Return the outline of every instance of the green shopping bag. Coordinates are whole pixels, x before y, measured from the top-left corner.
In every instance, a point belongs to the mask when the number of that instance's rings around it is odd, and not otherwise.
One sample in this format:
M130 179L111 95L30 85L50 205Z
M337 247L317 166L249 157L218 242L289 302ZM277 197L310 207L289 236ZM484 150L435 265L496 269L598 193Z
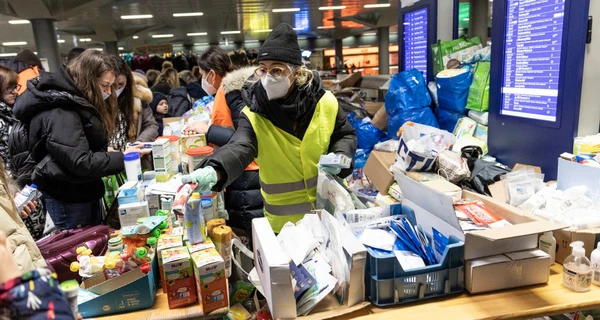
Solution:
M489 107L489 93L490 71L490 61L480 61L476 63L472 81L469 91L466 108L477 111L484 112L488 111Z
M105 190L104 199L106 208L110 208L118 196L118 190L121 185L123 185L126 180L127 179L123 177L125 173L121 173L117 175L113 175L106 177L102 178L104 185Z
M448 68L448 64L451 60L455 60L461 62L470 60L472 57L482 46L480 37L469 38L465 35L457 39L449 41L438 41L438 43L431 45L433 61L433 67L435 76L441 71Z

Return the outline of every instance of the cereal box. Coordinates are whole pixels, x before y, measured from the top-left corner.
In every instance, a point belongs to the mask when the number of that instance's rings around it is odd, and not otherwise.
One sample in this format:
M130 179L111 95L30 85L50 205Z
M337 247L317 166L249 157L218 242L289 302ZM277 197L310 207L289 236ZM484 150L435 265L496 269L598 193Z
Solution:
M224 261L214 248L202 250L192 253L192 258L194 266L194 271L197 291L204 313L207 314L220 309L229 307L227 280L225 273Z
M175 232L181 231L177 228L168 229L169 232L174 232L173 234L162 233L157 242L157 249L159 269L160 279L163 291L163 293L166 293L166 279L164 273L161 251L172 248L179 247L183 246L182 235Z
M186 247L178 247L169 249L162 251L163 272L166 283L166 292L168 299L168 303L169 309L171 309L196 303L197 299L196 286L194 285L193 266L189 253Z

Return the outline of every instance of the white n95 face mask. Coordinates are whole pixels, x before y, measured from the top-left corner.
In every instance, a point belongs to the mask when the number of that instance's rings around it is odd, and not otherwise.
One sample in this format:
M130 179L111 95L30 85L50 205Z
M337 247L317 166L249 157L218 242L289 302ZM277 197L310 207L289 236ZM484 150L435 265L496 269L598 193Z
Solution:
M124 91L125 87L121 87L123 88L116 90L116 94L118 98L122 93Z
M108 94L103 91L102 92L102 96L103 100L105 100L109 98L110 96L110 94Z
M202 82L201 85L203 90L209 95L215 95L217 91L217 90L213 85L209 84L205 78L202 78Z
M291 83L288 77L282 77L276 78L268 74L261 78L261 83L267 94L268 100L275 100L281 98L285 96L289 90Z

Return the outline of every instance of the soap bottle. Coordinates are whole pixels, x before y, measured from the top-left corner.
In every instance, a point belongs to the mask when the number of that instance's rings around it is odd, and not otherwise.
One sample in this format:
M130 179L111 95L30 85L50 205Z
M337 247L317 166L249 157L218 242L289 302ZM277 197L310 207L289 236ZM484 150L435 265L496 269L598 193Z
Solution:
M539 242L539 249L545 252L551 256L551 265L555 263L556 247L556 241L554 237L553 238L553 234L550 230L550 232L546 232L540 237Z
M563 285L569 289L578 292L585 292L590 290L592 277L592 270L590 260L585 255L585 250L583 247L584 243L581 241L575 241L570 244L573 253L566 258L563 264Z
M591 256L591 264L593 271L592 283L595 285L600 286L600 242L598 242L597 247L596 249L592 251Z

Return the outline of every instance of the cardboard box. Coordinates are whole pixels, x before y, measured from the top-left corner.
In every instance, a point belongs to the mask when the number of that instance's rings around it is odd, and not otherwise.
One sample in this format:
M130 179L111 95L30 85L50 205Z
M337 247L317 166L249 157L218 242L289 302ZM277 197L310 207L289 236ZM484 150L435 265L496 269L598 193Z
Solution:
M159 269L160 281L162 288L163 293L166 293L166 279L164 275L164 272L162 258L162 251L168 249L179 247L183 246L182 234L161 234L157 242L157 247L156 249ZM178 228L181 229L181 227Z
M197 298L196 288L193 273L193 263L186 247L179 247L168 249L162 251L163 270L166 281L166 292L169 309L171 309L196 303Z
M371 153L364 167L364 172L368 179L372 182L382 195L388 195L388 191L394 180L394 176L390 170L390 167L394 164L396 153L394 152L387 152L374 150Z
M376 113L373 117L372 120L372 124L377 128L385 132L388 128L388 122L389 116L386 111L385 107L381 107Z
M207 314L225 308L229 308L229 300L227 280L225 272L225 265L224 261L215 248L202 249L191 254L194 265L194 271L196 286L200 302L204 313Z
M121 226L132 226L137 225L137 220L140 218L149 217L150 215L147 201L141 202L131 203L119 206L119 218Z
M405 176L398 175L398 183L403 193L404 202L414 210L417 217L431 212L440 220L446 223L441 228L435 227L446 236L453 235L465 242L464 257L466 261L514 252L536 249L538 245L538 235L545 232L563 229L564 226L546 221L541 221L529 216L524 215L522 211L505 203L501 203L494 199L486 196L467 191L462 191L462 198L481 201L490 210L500 217L513 224L504 228L492 229L464 233L455 214L453 200L445 194ZM426 230L430 230L435 220L419 220L419 225ZM525 266L524 272L529 272L529 266ZM542 269L536 269L535 272L542 272ZM491 290L503 289L499 287ZM413 204L418 202L419 206ZM549 272L549 268L545 271Z
M171 147L169 139L165 138L160 138L162 139L157 139L152 145L152 154L153 158L164 158L170 155L171 151Z
M465 288L473 294L537 284L547 283L549 279L549 269L552 262L550 255L538 249L527 250L503 254L466 261L466 282Z
M598 181L600 181L600 168L596 168L569 161L559 158L558 162L557 189L563 191L572 187L584 185L594 192L598 192L599 186ZM600 228L592 228L594 229L571 230L567 229L558 231L553 234L557 243L557 247L556 262L562 264L566 258L571 252L570 243L574 241L583 241L586 252L586 256L590 258L591 253L596 247L598 242L600 242Z
M98 296L83 302L79 302L78 311L84 318L105 316L113 314L122 313L151 308L153 307L156 297L157 284L155 278L158 268L157 259L154 259L149 273L145 274L137 268L126 273L116 278L106 280L103 274L97 276L86 280L81 284L81 288L93 293Z
M384 104L384 102L373 102L367 101L369 102L365 102L365 109L369 114L372 117L379 111L382 109L385 109Z

